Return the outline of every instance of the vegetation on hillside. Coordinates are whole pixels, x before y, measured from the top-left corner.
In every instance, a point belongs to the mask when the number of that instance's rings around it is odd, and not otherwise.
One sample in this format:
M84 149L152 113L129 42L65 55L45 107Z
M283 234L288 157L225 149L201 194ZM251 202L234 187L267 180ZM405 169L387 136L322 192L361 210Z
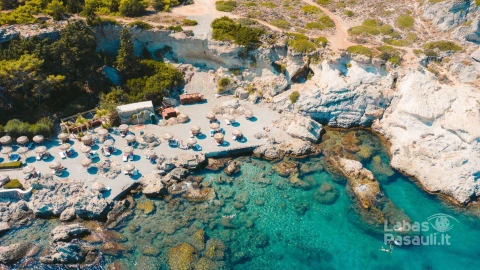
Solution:
M219 11L227 12L231 12L235 9L237 5L236 1L218 1L214 4L216 4L216 9Z
M235 22L231 19L224 16L216 19L212 22L211 26L213 30L212 37L217 40L229 40L235 42L235 44L242 45L249 49L254 48L260 45L260 37L264 32L262 29L245 26Z
M302 34L296 33L287 33L286 35L288 36L287 45L292 49L297 52L304 53L309 53L314 51L318 48L324 47L327 45L328 41L325 37L319 37L314 39L310 39L306 36Z
M347 52L351 53L352 54L363 55L368 57L372 57L372 53L371 49L368 48L364 46L360 45L355 45L347 48Z

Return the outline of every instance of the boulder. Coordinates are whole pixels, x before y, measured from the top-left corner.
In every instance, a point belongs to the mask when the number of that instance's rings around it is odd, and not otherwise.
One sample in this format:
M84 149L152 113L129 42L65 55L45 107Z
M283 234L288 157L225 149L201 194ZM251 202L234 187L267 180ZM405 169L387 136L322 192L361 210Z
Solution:
M239 172L240 168L239 164L235 161L234 160L230 160L228 163L227 167L224 170L224 172L228 175L232 175L238 172Z
M90 248L83 248L79 243L75 243L57 242L51 249L48 255L40 257L40 262L46 264L79 264L84 262L89 252L95 252Z
M183 168L174 168L169 174L172 178L180 181L187 177L188 175L188 170Z
M146 174L148 175L144 175L140 181L140 183L143 188L141 192L147 196L155 197L160 196L166 194L167 191L162 181L161 177L157 174Z
M314 196L315 200L322 204L333 204L338 199L339 195L337 188L336 188L330 184L325 182L326 183L322 183L322 184L315 193Z
M116 201L112 209L107 215L107 220L105 224L107 228L115 228L117 225L122 223L128 216L132 214L132 209L135 205L135 201L134 201L133 197L129 196L125 199L120 201Z
M1 235L6 232L10 230L11 228L11 226L6 222L0 222L0 235Z
M306 140L312 142L317 142L321 137L323 130L323 126L307 116L303 116L297 113L282 113L281 118L275 122L275 126L287 132L291 136L302 140Z
M243 100L247 100L249 97L249 92L243 88L242 87L238 87L240 88L237 88L235 92L235 96L239 98L237 99Z
M52 230L51 234L53 241L54 242L58 242L60 241L67 242L75 238L78 238L82 236L90 233L89 229L88 229L83 226L79 224L72 224L68 225L58 226Z
M193 269L198 259L197 252L193 246L187 243L183 243L178 245L171 248L168 252L168 264L171 270L176 270Z
M32 251L35 246L33 243L18 243L7 246L0 246L0 263L8 265L13 264L28 256L30 251Z
M60 214L60 221L70 221L74 219L75 219L75 209L72 207L70 207L66 209Z

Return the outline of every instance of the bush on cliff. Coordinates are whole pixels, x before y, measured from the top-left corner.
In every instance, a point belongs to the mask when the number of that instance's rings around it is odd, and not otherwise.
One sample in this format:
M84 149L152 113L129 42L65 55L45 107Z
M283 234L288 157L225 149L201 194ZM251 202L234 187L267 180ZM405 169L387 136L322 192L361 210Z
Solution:
M120 3L119 7L119 11L122 16L131 17L136 17L140 16L144 14L147 6L147 3L142 0L121 0Z
M217 11L227 12L231 12L235 9L237 5L236 1L218 1L215 3Z
M293 91L289 96L289 98L292 104L296 103L298 100L300 96L300 93L297 91Z
M217 40L227 40L234 41L236 44L245 46L248 49L257 47L260 43L260 37L264 32L262 29L254 28L246 26L236 23L231 19L225 16L216 19L212 22L211 26L213 30L212 37Z

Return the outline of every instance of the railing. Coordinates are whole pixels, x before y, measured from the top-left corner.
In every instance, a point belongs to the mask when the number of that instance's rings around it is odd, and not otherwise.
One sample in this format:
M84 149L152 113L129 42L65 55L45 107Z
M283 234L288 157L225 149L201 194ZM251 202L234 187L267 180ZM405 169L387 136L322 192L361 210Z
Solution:
M4 189L0 190L0 198L15 199L20 200L24 198L25 196L26 195L30 195L32 188L28 188L30 189L24 191L19 189Z

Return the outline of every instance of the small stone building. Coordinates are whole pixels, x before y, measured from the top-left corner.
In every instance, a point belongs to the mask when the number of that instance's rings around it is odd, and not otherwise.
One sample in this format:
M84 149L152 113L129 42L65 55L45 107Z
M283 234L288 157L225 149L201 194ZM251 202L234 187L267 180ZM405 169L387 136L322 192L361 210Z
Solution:
M121 124L143 124L147 122L155 121L155 113L152 101L144 101L146 102L141 102L128 104L119 106L115 109L118 113L120 120Z

